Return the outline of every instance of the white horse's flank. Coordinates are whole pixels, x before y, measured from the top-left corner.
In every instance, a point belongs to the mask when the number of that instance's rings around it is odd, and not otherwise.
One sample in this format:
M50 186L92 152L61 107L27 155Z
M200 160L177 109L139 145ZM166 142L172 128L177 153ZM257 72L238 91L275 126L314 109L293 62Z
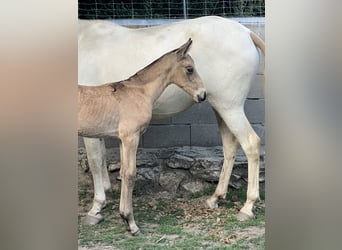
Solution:
M190 53L196 64L197 69L205 85L209 102L215 111L222 139L224 155L224 161L216 191L206 202L210 208L216 208L218 199L226 196L229 181L237 148L240 144L248 159L248 179L247 200L238 215L238 220L246 220L254 217L252 210L254 204L259 198L259 162L260 140L252 128L244 113L244 103L250 88L251 82L256 73L259 62L258 46L264 54L264 43L258 36L237 22L218 17L204 17L155 27L136 29L130 29L105 21L79 21L79 36L78 40L79 52L79 84L88 85L95 85L106 82L113 82L127 78L135 72L172 48L178 47L189 37L193 38L194 43ZM88 215L98 215L105 203L105 190L110 189L110 185L106 163L104 142L97 139L84 139L90 168L94 179L95 191L93 206ZM193 102L189 96L176 87L169 86L155 103L153 110L153 118L163 118L174 115L191 106Z

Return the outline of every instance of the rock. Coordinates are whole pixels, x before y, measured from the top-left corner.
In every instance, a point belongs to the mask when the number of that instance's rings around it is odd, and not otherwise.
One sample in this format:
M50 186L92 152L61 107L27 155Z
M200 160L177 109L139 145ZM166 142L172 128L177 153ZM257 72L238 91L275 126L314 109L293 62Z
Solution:
M80 160L80 164L81 168L84 172L88 172L89 171L89 167L86 159L84 158Z
M147 181L158 182L159 177L161 172L162 167L159 165L152 167L141 167L137 169L137 181Z
M240 187L244 186L244 182L242 178L240 178L242 177L234 174L232 174L230 179L229 181L229 185L234 188L237 189L242 188Z
M209 186L207 185L209 184L196 180L195 181L189 180L190 181L186 181L181 184L181 188L188 192L193 193L200 192Z
M81 168L84 171L82 172L87 172L89 171L89 167L87 159L86 152L85 148L78 148L78 163Z
M232 174L233 174L241 178L247 178L248 174L248 166L247 162L239 162L234 165Z
M158 150L138 149L137 154L137 159L136 164L138 168L143 167L148 168L152 168L157 166L160 165L159 155L159 151Z
M237 195L232 195L231 200L233 202L237 202L239 199Z
M209 159L205 159L199 160L195 162L190 170L190 172L195 178L200 179L207 181L218 181L221 170L223 160L224 159L220 160L213 158L207 158Z
M182 155L178 153L174 153L170 158L165 160L165 162L166 166L175 169L190 169L192 166L194 162L194 159L190 157Z
M159 184L166 190L172 193L175 193L178 189L180 183L187 177L186 173L185 173L181 171L167 171L161 173L159 179Z
M109 164L108 169L108 171L112 172L120 170L121 164L120 166L120 162L116 162L118 163L113 163Z

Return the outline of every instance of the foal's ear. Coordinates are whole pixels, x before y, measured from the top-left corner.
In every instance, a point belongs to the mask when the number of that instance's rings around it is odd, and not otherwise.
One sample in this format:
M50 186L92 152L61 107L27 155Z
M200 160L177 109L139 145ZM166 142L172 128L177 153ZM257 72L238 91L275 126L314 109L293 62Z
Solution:
M179 57L184 57L188 51L192 43L192 39L190 37L189 40L184 44L180 47L178 48L176 52Z

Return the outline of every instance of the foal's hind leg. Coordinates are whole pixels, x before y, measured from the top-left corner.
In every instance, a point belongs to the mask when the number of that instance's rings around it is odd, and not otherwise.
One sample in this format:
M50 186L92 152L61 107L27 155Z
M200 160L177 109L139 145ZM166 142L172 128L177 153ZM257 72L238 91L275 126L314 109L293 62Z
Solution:
M219 113L223 119L230 130L234 135L237 139L245 153L248 160L248 180L247 195L247 199L244 205L237 216L238 220L245 220L250 219L254 217L253 211L252 211L254 203L259 199L259 163L260 143L260 139L254 131L246 117L242 107L237 109Z
M232 172L232 169L234 164L236 151L238 146L238 142L218 113L215 110L215 113L220 131L222 140L224 157L224 161L220 175L218 184L216 188L215 192L206 202L209 208L216 208L218 199L225 199L227 191L230 177Z
M104 164L105 159L103 159L103 149L101 143L99 139L89 138L84 138L84 143L86 148L89 166L92 174L94 186L94 193L93 204L91 209L88 213L85 222L89 224L96 224L100 222L103 218L100 213L102 209L105 205L105 191L103 183L102 172L102 167L105 163Z

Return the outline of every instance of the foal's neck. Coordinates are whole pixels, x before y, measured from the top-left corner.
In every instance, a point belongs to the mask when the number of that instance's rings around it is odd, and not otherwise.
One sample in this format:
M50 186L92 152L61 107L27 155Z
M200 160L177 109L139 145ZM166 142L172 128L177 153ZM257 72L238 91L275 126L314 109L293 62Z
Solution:
M170 83L170 72L172 68L173 64L166 59L167 58L162 57L136 73L135 75L130 78L132 84L136 86L141 90L147 101L149 101L151 105L156 101L165 89Z

